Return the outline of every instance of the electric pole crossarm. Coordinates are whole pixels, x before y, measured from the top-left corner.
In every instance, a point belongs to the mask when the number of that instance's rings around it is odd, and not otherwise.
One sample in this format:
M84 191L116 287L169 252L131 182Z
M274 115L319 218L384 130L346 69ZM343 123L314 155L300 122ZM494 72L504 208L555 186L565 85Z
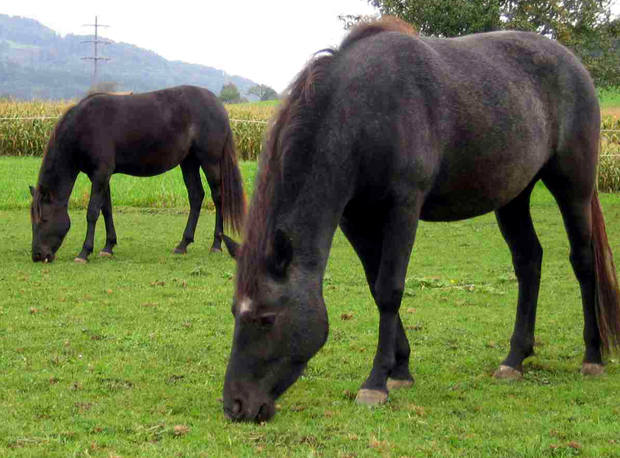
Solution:
M110 27L107 25L103 25L98 23L98 18L99 17L95 16L95 24L89 24L83 25L89 27L95 27L95 40L90 40L82 41L82 43L93 43L93 57L84 57L80 59L85 60L93 60L93 86L97 85L98 79L98 61L105 61L111 59L104 57L98 57L98 44L106 45L110 43L106 41L102 41L98 39L98 31L99 27Z

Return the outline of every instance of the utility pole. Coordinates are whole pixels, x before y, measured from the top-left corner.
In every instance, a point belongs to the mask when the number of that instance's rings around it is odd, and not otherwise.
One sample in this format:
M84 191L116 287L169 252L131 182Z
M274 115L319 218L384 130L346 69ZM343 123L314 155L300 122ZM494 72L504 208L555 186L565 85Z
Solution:
M98 23L98 18L99 17L95 16L95 24L86 24L82 26L93 27L95 28L95 36L94 40L82 41L82 43L93 43L93 57L83 57L82 60L93 60L93 87L97 85L98 79L98 61L103 60L111 60L108 58L98 56L98 44L106 45L110 43L106 41L102 41L98 39L98 27L110 27L107 25L103 25Z

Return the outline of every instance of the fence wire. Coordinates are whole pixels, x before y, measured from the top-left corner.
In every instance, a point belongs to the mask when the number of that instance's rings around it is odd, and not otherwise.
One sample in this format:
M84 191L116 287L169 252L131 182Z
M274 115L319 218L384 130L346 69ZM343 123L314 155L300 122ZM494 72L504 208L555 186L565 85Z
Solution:
M0 117L0 121L28 120L40 120L55 119L59 119L61 116L34 116L30 117ZM231 122L251 123L264 124L268 124L268 121L248 120L234 119L230 119Z
M618 148L620 150L620 135L616 137L616 133L620 134L620 130L616 129L601 129L601 138L607 140L607 142L613 145L619 145ZM61 116L33 116L29 117L0 117L0 121L11 121L34 120L38 120L59 119ZM268 121L234 119L230 119L231 122L257 124L261 124L268 125ZM601 154L601 157L620 157L620 151L619 154Z

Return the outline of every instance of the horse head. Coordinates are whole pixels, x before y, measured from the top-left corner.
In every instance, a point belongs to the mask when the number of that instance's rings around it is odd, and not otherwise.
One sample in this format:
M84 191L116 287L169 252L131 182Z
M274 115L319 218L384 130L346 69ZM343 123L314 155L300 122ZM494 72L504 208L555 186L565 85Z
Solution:
M322 298L321 281L309 281L308 276L301 273L290 241L283 231L277 231L269 254L259 275L252 280L253 288L244 288L238 272L243 270L243 263L255 261L240 246L229 239L226 244L230 251L232 246L238 262L237 290L233 300L232 313L235 319L235 326L232 348L226 375L223 394L225 415L235 421L268 421L275 413L275 401L282 394L300 377L309 361L326 342L328 331L327 312Z
M34 262L51 262L55 259L55 255L63 241L70 228L70 220L67 208L67 204L59 202L51 191L43 185L39 185L36 189L30 186L30 192L33 199L31 207L31 218L33 234L32 249L32 258Z

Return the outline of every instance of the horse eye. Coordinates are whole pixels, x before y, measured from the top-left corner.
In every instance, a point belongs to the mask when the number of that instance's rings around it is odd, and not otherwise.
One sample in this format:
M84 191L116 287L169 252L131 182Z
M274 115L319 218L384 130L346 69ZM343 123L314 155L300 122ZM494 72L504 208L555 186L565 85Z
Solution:
M264 329L268 329L274 325L276 318L276 314L274 313L267 313L262 315L261 315L256 318L256 323L259 328Z

